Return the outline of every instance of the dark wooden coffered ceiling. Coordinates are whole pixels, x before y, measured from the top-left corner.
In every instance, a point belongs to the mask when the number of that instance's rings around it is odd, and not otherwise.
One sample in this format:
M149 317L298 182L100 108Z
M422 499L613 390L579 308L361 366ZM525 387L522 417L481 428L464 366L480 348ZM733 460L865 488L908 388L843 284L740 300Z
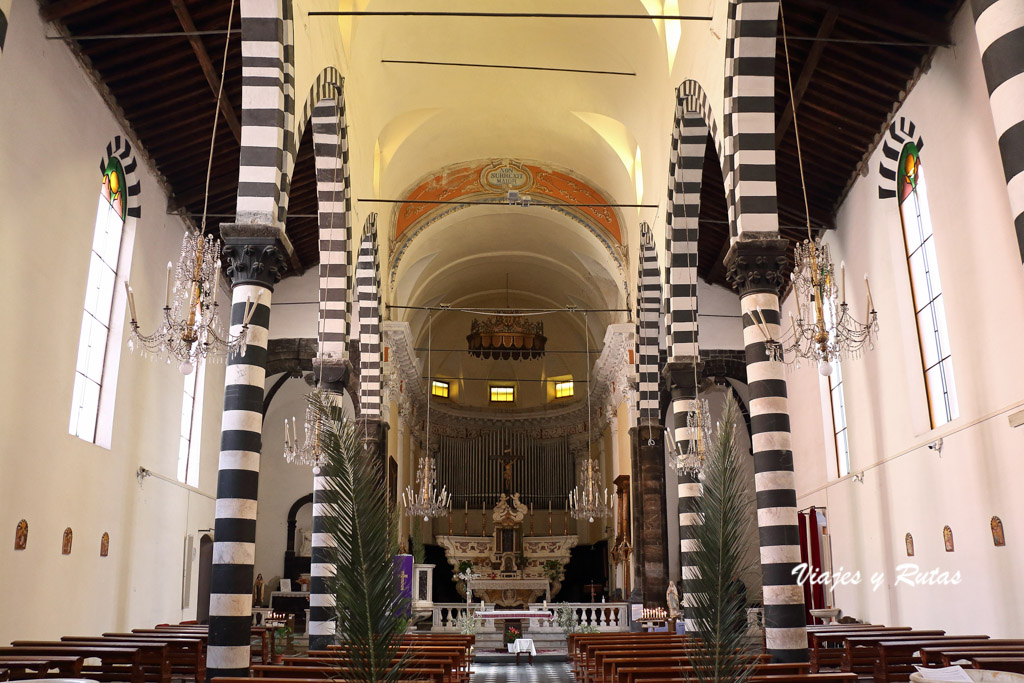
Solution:
M935 47L950 43L950 21L964 0L786 0L784 7L812 226L834 227L835 213L864 158L880 135L892 110ZM167 183L172 196L171 209L187 211L198 224L203 208L205 174L231 0L40 0L40 14L70 36L215 31L212 35L134 38L72 39L70 43L99 76L130 128ZM238 32L231 36L210 188L208 229L213 230L233 217L237 190L241 99L241 46ZM776 132L780 226L783 234L793 242L804 238L806 231L782 40L776 60ZM711 283L725 284L722 260L728 247L728 227L720 166L710 145L704 169L700 241L700 275ZM308 139L301 141L290 196L287 230L303 270L319 262L315 219L316 201L312 147ZM241 27L236 4L233 28Z

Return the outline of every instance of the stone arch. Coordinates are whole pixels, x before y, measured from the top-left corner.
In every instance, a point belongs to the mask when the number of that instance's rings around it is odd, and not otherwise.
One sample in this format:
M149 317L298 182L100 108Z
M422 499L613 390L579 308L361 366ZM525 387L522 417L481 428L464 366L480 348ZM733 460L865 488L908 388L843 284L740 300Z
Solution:
M650 426L660 424L659 393L659 321L661 304L660 269L650 226L646 223L641 223L638 262L637 295L636 367L638 374L637 403L639 424Z
M355 272L355 298L358 309L358 337L359 417L372 420L380 419L382 398L382 352L379 261L378 252L378 237L375 212L367 217L360 243Z
M112 141L107 144L105 155L101 157L99 166L101 175L105 172L110 159L116 157L120 163L125 175L127 200L125 212L125 229L134 228L135 221L141 217L140 195L141 185L137 172L138 166L136 158L132 151L132 147L127 138L117 135ZM132 222L129 226L129 218Z

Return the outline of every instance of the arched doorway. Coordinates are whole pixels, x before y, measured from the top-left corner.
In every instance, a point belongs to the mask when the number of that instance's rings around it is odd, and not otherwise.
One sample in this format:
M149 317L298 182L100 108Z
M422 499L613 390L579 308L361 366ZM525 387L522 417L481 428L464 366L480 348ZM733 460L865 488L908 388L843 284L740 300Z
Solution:
M201 625L209 622L212 565L213 561L213 538L208 534L203 534L200 540L198 578L197 620Z

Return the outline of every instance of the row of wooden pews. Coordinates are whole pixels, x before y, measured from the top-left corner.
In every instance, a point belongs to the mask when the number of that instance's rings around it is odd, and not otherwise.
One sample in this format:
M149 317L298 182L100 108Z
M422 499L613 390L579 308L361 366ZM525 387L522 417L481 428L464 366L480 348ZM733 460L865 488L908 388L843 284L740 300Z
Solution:
M468 683L471 675L471 650L475 642L475 636L456 634L409 634L404 636L396 657L409 657L408 666L403 670L402 681L430 681L434 683ZM352 661L350 653L344 645L333 645L327 650L311 651L305 656L285 656L279 665L252 665L251 675L262 683L322 683L326 678L335 683L343 683L351 678L345 674ZM213 679L213 683L256 683L250 678L220 677Z
M1010 660L1024 657L1024 639L993 639L986 635L951 635L942 630L917 630L906 627L887 627L873 624L808 626L808 641L812 671L819 672L826 668L837 668L841 671L870 677L877 683L895 683L909 680L916 664L931 667L947 666L960 662L970 662L976 658L989 660L981 663L997 667L1012 667L1018 664Z
M662 633L620 633L616 634L573 634L568 637L568 652L575 680L582 683L668 683L692 679L695 673L690 659L700 645L690 636ZM755 659L754 674L749 680L755 683L826 683L839 682L850 683L858 680L853 673L811 673L809 663L789 664L769 663L768 655L757 655Z
M53 678L86 678L98 681L137 683L171 683L172 679L187 679L200 683L206 679L206 665L207 625L187 624L163 624L147 629L135 629L130 632L110 632L92 636L67 635L56 641L16 640L8 647L0 647L0 669L6 672L7 680ZM268 663L273 647L272 630L266 627L253 627L252 634L261 644L258 653L263 664Z

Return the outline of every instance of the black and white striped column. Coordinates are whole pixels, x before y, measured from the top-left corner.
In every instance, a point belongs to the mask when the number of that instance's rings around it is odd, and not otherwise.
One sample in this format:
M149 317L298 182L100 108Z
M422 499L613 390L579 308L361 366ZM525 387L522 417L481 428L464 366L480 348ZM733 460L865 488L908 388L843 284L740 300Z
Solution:
M727 278L740 293L748 383L751 438L754 457L757 516L762 574L766 646L774 661L785 662L808 661L808 655L803 591L792 571L801 561L792 450L784 364L768 360L766 340L751 314L762 316L773 339L781 339L778 291L783 283L783 270L786 266L788 240L777 238L751 238L743 236L733 245L727 258Z
M379 265L377 239L376 214L370 214L367 218L360 244L356 265L355 288L359 319L359 391L360 417L370 420L381 420L382 373L381 364L382 360Z
M778 232L775 154L775 62L779 0L730 0L728 4L724 104L725 184L733 236L747 232Z
M1024 260L1024 0L971 0L980 52L1007 186L1017 239L1021 254Z
M0 0L0 56L2 56L8 27L8 18L10 14L10 0Z
M207 657L207 680L223 676L248 676L258 482L270 308L273 285L280 279L283 257L273 238L226 237L223 254L228 263L227 274L232 284L231 335L240 334L247 301L256 305L248 327L246 354L229 357L227 363L215 519L215 534L211 580L210 621ZM233 226L232 232L236 233L254 226ZM222 226L222 233L228 234L229 226Z
M695 625L687 608L692 606L692 582L700 576L693 559L693 552L697 550L693 527L699 523L698 507L701 490L699 482L693 475L677 469L677 502L680 561L681 597L687 632L693 632ZM671 406L674 424L672 439L685 454L696 437L695 431L688 426L688 414L696 408L697 388L693 360L685 362L671 361L666 365L664 374L671 393Z
M278 2L250 1L241 3L242 25L242 97L240 166L236 216L239 223L280 225L281 191L285 120L284 101L284 54L282 4Z
M348 378L347 354L350 281L348 245L350 241L350 209L348 159L343 108L338 99L326 98L315 103L311 116L318 198L320 261L319 270L320 292L320 312L319 334L322 355L315 364L319 370L321 387L339 396L344 391ZM329 584L334 572L330 549L332 545L324 517L324 493L329 487L329 481L318 469L314 469L311 564L310 577L309 650L325 650L335 642L335 600Z

